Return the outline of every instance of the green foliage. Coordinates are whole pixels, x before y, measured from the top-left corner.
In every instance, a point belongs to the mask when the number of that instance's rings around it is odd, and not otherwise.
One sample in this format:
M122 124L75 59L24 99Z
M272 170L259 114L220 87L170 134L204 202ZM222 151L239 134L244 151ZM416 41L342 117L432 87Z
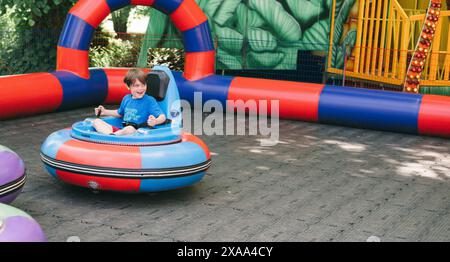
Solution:
M132 45L129 41L120 39L110 38L107 46L95 46L90 49L90 66L97 67L133 67L132 62L127 59L131 56Z
M38 24L41 25L56 26L54 25L45 23L42 20L49 17L53 17L58 18L65 17L69 9L77 0L31 0L23 0L19 1L15 0L0 0L0 14L6 13L8 9L12 8L14 11L10 17L18 27L32 27Z
M67 14L70 8L76 0L66 0L68 1L54 0L50 1L44 0L24 0L20 1L14 0L0 0L0 12L11 26L8 27L8 34L10 38L14 43L2 47L1 55L2 65L0 68L0 74L13 74L54 70L56 62L56 48L60 32Z
M185 51L181 49L171 48L151 48L149 51L148 63L147 63L150 68L156 65L160 65L167 66L169 69L177 71L183 71L184 59L183 52Z
M8 14L0 15L0 71L0 75L7 74L12 74L13 71L8 63L7 64L6 58L9 57L11 52L13 52L15 43L16 43L17 39L16 33L13 31L14 27L12 21L8 19Z
M142 41L141 37L135 36L128 39L118 38L116 33L105 32L100 26L95 35L90 48L89 57L90 67L136 67L136 61Z

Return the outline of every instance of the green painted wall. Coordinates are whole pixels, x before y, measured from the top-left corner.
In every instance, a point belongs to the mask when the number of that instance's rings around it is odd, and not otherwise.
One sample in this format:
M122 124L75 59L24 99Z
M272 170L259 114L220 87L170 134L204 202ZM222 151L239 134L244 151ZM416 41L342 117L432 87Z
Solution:
M208 17L211 30L217 46L217 69L297 69L297 50L327 52L329 47L330 21L332 0L195 0ZM178 30L173 26L168 17L155 9L151 9L147 35L139 60L141 67L145 61L147 49L153 47L162 47L179 48L183 47ZM336 16L335 45L333 57L333 63L343 65L343 49L339 46L345 41L346 45L353 46L355 38L352 33L349 38L344 38L349 32L343 28L351 9L356 0L336 0Z

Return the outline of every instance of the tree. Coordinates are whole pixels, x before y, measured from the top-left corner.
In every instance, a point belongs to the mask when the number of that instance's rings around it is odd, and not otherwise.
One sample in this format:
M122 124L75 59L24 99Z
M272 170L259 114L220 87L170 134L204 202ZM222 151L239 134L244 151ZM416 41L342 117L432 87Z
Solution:
M130 15L131 10L132 6L128 6L116 11L115 11L111 13L112 18L114 30L117 34L119 38L122 34L127 32L128 23L128 19Z
M2 58L8 66L6 73L3 69L0 74L14 74L41 71L55 70L56 58L56 48L61 31L67 14L70 9L77 0L24 0L20 1L14 0L0 0L0 15L4 15L7 11L12 9L14 12L8 12L8 19L14 20L15 28L8 28L14 32L16 42L12 50L3 51Z

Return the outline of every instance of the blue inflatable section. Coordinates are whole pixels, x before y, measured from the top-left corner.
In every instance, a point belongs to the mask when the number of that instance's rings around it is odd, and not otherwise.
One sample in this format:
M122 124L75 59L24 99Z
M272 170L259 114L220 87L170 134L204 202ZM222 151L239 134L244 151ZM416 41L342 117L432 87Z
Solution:
M115 11L131 4L131 0L106 0L107 4L109 7L111 12Z
M171 168L185 166L190 166L205 162L207 159L205 154L202 148L196 144L192 142L182 142L173 144L149 147L140 147L140 150L142 158L142 169L165 168Z
M41 152L50 157L56 160L56 156L58 151L62 144L66 143L67 141L71 139L70 134L71 131L67 129L63 130L61 130L53 133L48 137L51 139L46 139L46 140L41 146ZM50 167L46 164L45 167L50 174L55 178L57 178L56 170L54 168Z
M95 29L89 24L80 18L72 14L68 14L61 34L59 39L58 46L60 46L73 49L80 50L88 51Z
M228 97L228 91L232 81L235 77L212 75L197 81L191 81L187 80L183 77L181 72L173 72L174 77L178 85L181 99L187 100L192 106L194 103L194 98L195 92L199 92L202 96L202 105L209 100L217 100L221 102L223 107L226 108L226 101Z
M350 88L351 87L326 86L321 93L319 104L319 122L324 123L350 126L355 127L417 134L418 130L418 115L421 103L422 95L373 90Z
M134 133L130 135L116 136L109 135L98 133L93 126L93 118L89 118L72 125L71 137L81 140L99 143L112 144L135 145L149 145L156 144L173 143L181 140L181 132L182 128L180 126L168 124L155 126L153 129L146 127L141 127ZM101 119L111 125L123 129L122 118L106 117Z
M142 179L139 192L154 192L168 190L189 186L201 180L205 174L205 172L201 172L194 175L182 177L174 178L165 178L157 179L143 180Z
M166 67L160 66L154 66L151 71L157 70L162 71L166 73L170 80L168 86L167 92L165 98L161 101L157 102L168 119L172 119L172 126L176 126L181 127L181 118L182 116L181 111L180 96L178 90L177 84L171 70ZM147 87L150 88L152 87Z
M205 22L191 29L182 32L183 41L184 47L186 52L199 52L210 51L214 50L214 46L209 27L208 21Z
M72 139L70 136L71 130L67 129L62 129L64 130L57 131L51 134L48 138L41 146L41 152L50 157L56 159L56 156L58 151L62 144L66 143L67 141Z
M90 69L90 79L84 79L72 73L64 71L57 71L52 73L59 81L63 89L63 100L59 109L57 110L64 110L78 108L85 106L89 106L101 104L107 98L108 86L107 77L102 69Z
M162 12L168 15L169 15L177 9L181 4L184 0L155 0L153 6L153 7Z

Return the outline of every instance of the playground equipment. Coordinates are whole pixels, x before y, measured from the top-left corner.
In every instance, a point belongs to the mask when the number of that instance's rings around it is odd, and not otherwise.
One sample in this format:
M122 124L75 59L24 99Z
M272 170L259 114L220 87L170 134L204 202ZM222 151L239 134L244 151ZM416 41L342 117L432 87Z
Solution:
M41 147L41 157L47 169L54 177L69 183L97 190L106 190L136 192L150 192L174 189L191 185L201 180L211 163L209 150L201 140L193 135L182 132L182 117L177 86L170 70L164 67L155 67L149 74L148 87L147 91L155 97L164 113L170 121L166 124L156 126L153 130L146 127L139 128L133 135L115 136L99 134L92 126L92 118L74 124L71 130L67 129L56 131L48 137ZM118 118L108 117L103 120L115 126L120 126L122 121ZM169 82L162 81L169 78Z
M398 93L347 88L316 84L214 75L214 50L206 16L193 0L107 0L97 1L81 0L70 10L59 41L57 57L57 71L49 73L40 73L0 78L0 106L7 109L0 112L0 118L6 118L97 105L103 103L119 103L127 91L121 80L127 69L88 69L88 48L94 30L109 13L130 4L152 6L167 14L182 34L186 52L185 69L183 73L174 72L174 77L180 91L181 98L192 102L193 92L202 92L204 103L209 99L216 99L226 105L226 100L256 100L280 100L280 118L326 123L381 130L450 137L450 98L429 95ZM8 92L13 87L16 92ZM36 85L30 86L30 81Z
M346 27L356 31L354 42L344 41L340 44L338 39L334 39L340 22L335 17L335 9L332 9L331 24L337 26L331 26L329 53L327 67L329 73L358 81L367 81L392 87L396 86L398 90L406 92L428 94L450 94L450 37L448 17L450 16L450 11L443 8L444 1L438 0L378 0L374 1L357 0L350 13ZM348 49L352 51L345 51L345 58L347 62L344 68L338 68L331 63L332 52L337 49Z
M26 180L25 167L24 163L20 157L14 152L8 148L0 145L0 203L10 203L17 197L25 183Z

